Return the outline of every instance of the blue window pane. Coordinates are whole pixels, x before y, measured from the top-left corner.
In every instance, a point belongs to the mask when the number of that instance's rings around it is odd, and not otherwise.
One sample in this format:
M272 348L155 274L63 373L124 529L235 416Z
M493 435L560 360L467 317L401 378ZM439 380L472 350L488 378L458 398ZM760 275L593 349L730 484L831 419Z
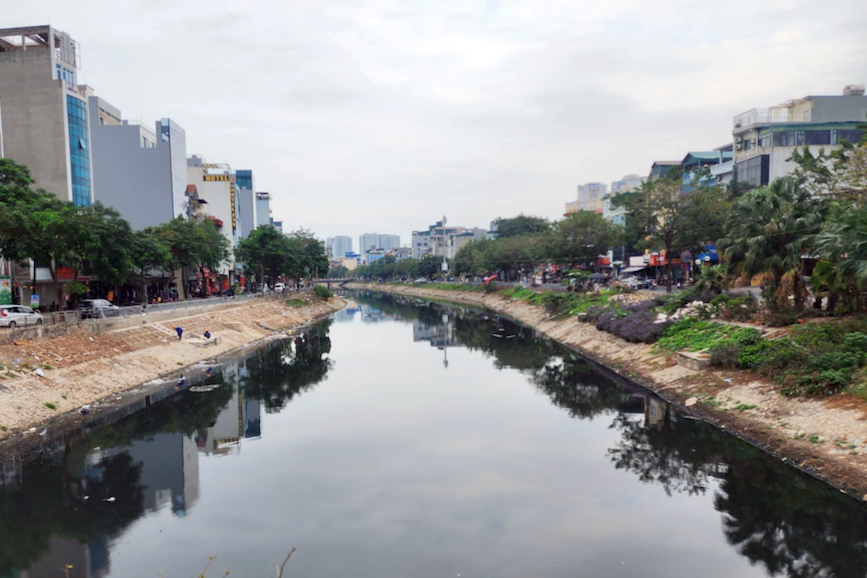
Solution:
M69 123L70 171L72 178L72 199L74 204L78 206L89 206L91 197L91 182L88 150L89 146L87 127L87 114L84 103L76 98L67 95L67 112Z

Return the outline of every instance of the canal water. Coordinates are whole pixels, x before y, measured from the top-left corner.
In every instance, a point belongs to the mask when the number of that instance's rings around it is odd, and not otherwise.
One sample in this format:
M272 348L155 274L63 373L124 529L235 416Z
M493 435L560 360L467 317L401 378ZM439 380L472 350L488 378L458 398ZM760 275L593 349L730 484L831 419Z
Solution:
M206 576L267 577L294 546L284 577L607 577L726 578L762 576L861 577L867 575L867 510L857 502L739 441L686 417L640 388L613 380L571 352L492 313L383 295L359 294L350 307L301 335L216 366L209 378L72 443L48 446L40 458L24 462L14 456L0 456L0 578L53 577L88 577L196 577L215 555Z

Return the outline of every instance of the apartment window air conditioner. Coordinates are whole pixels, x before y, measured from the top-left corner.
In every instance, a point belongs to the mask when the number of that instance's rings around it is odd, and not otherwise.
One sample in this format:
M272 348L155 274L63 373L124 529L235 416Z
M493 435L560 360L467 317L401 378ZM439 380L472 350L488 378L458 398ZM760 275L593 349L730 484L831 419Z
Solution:
M743 146L742 142L740 142L740 138L739 140L735 145L735 150L739 150L738 151L742 150Z

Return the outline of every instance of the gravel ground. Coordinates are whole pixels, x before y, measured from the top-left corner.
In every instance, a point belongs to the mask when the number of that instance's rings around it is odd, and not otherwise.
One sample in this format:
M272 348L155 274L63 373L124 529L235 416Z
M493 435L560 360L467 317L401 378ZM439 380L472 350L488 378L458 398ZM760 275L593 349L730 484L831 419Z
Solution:
M73 410L162 376L176 372L180 374L185 367L265 338L341 309L346 302L335 297L327 302L314 302L304 307L290 308L277 301L245 303L172 320L98 334L68 336L0 346L0 410L0 440ZM214 339L204 348L202 335L208 328ZM173 325L184 327L184 340L178 341ZM45 377L34 374L40 368Z

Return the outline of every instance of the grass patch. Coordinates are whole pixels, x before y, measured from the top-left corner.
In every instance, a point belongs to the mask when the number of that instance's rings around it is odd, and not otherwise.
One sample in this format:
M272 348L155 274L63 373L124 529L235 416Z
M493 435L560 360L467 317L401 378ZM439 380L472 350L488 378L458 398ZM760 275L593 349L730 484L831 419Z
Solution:
M43 405L48 408L52 410L56 410L57 409L57 405L51 402L44 402Z
M43 364L43 366L42 366L44 370L52 370L55 368L49 364Z
M736 405L734 409L742 413L747 410L754 409L758 406L754 404L745 404L741 403L737 405Z
M291 308L299 308L307 305L309 303L302 299L295 298L284 301L284 305Z
M688 350L692 352L711 348L727 342L741 342L749 340L757 340L761 334L755 329L701 320L697 318L688 317L677 321L670 325L659 340L660 347L674 351Z
M4 431L4 432L8 431L8 427L4 426L0 426L0 431Z
M817 444L822 442L820 438L817 434L814 434L809 437L810 444L811 443Z

